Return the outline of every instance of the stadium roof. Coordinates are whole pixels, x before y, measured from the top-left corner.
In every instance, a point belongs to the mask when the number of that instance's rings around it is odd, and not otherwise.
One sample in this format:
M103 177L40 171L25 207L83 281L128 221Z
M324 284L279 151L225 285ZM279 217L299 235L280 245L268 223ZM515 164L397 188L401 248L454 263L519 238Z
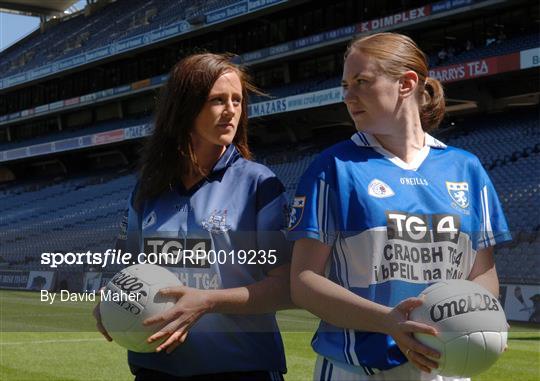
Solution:
M13 12L14 13L19 13L36 15L55 15L60 14L77 2L77 0L54 0L50 1L36 0L0 0L0 9Z

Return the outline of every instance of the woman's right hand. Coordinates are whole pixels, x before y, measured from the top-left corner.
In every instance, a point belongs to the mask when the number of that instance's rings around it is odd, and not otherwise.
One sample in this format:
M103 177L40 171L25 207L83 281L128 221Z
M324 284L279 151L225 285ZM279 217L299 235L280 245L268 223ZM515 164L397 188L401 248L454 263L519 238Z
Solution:
M436 336L437 332L435 328L425 324L409 320L409 315L412 310L420 306L424 302L419 298L409 298L402 301L389 312L386 333L392 337L400 349L410 362L419 369L425 372L430 373L432 369L438 368L438 364L432 358L440 359L440 354L433 349L423 344L414 338L413 333L421 333Z
M113 340L108 333L102 324L100 312L100 303L99 303L94 307L93 311L93 315L96 320L96 327L99 332L110 342L113 341Z

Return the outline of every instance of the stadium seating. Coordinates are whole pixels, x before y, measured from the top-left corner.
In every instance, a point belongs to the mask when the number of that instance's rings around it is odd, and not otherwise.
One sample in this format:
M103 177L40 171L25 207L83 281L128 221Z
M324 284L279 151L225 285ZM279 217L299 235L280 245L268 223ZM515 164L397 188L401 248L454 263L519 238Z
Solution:
M46 270L39 262L39 256L42 251L62 252L75 251L102 251L113 247L119 223L128 196L135 183L135 175L126 172L114 173L108 172L64 180L37 181L0 186L0 256L11 268ZM460 123L451 137L445 140L448 144L466 149L478 155L489 170L490 176L498 192L514 238L512 243L496 250L496 261L502 282L527 283L540 282L538 271L540 252L540 145L540 129L537 110L525 112L469 118ZM288 196L292 198L300 177L323 146L310 145L303 147L285 147L256 150L256 156L273 170L285 185ZM83 271L83 268L74 266L72 271Z
M197 3L197 8L192 7L193 2L189 0L173 0L165 2L158 0L118 0L88 16L81 12L56 20L48 21L53 27L45 28L44 32L36 31L21 42L3 51L0 63L0 72L3 78L36 68L51 62L68 58L112 43L117 41L164 27L181 20L235 3L238 0L209 0ZM523 36L518 36L468 51L462 51L439 65L448 65L480 58L506 54L540 46L540 36L536 33ZM431 66L438 66L436 54L430 57ZM292 91L283 90L289 95L295 94L298 85L293 85ZM282 96L278 92L275 96ZM332 78L332 84L336 78Z
M43 187L37 190L24 191L20 189L4 189L0 196L3 207L0 219L0 236L2 257L16 268L44 269L39 263L39 254L44 251L56 252L81 251L102 251L113 247L122 213L126 206L127 198L135 183L135 177L131 175L120 175L109 174L105 175L78 178Z
M495 257L501 281L511 283L540 283L540 276L537 270L540 263L540 200L540 126L538 110L470 118L460 125L461 133L445 141L450 145L463 148L477 155L487 169L501 201L514 241L497 249Z
M180 0L168 1L164 7L160 0L118 0L88 16L81 12L60 20L54 20L49 23L59 23L52 28L48 28L42 33L36 31L24 41L3 52L0 68L3 77L7 77L50 63L51 59L60 60L109 44L116 41L166 26L186 18L186 12L192 0ZM232 0L209 0L200 3L196 12L204 13L234 3Z
M109 121L98 123L85 127L84 126L73 130L66 130L47 134L39 137L6 143L0 143L0 151L8 150L23 147L49 142L92 134L138 125L149 123L152 119L148 116L135 119L125 119Z
M268 165L273 171L281 180L284 184L286 189L289 200L291 200L294 196L295 191L301 176L305 171L311 163L315 157L315 153L311 155L307 154L303 156L299 156L296 160L288 162L278 164Z
M487 46L477 48L457 54L453 57L447 59L440 64L436 54L430 56L430 67L451 65L463 62L476 60L482 58L503 55L518 51L526 50L540 46L540 36L537 32L529 35L519 36L499 42L495 42Z
M458 128L460 132L446 141L449 145L453 145L469 151L478 156L485 167L491 169L497 166L511 161L515 161L520 157L530 154L540 142L540 130L537 109L533 111L492 115L475 118L469 118L463 123L458 123Z
M278 98L308 93L340 86L341 77L332 77L330 78L323 77L319 78L314 78L303 81L298 81L294 83L264 89L265 93L269 95L271 100L273 98ZM268 101L270 98L263 96L254 96L249 100L253 103Z

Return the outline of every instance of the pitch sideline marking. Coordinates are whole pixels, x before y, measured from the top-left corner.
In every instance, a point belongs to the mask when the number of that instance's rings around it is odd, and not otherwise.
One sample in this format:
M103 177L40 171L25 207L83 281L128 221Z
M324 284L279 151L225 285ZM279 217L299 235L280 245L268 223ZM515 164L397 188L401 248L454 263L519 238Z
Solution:
M28 341L16 342L2 342L1 341L0 346L14 345L35 344L63 343L70 342L82 342L103 341L107 341L103 338L94 338L92 339L71 339L49 340Z

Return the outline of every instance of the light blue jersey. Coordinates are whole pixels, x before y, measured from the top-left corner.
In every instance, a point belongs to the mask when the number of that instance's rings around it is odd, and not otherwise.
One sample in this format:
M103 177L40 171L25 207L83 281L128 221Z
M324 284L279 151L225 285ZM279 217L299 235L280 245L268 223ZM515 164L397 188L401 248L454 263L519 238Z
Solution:
M183 261L168 269L175 272L184 285L200 289L222 289L246 286L264 279L268 271L290 261L291 243L285 239L287 201L282 184L269 169L259 164L243 159L235 147L230 145L205 180L188 191L181 186L173 186L156 199L145 202L139 213L130 201L117 247L130 253L176 253L183 250L202 250L207 253L222 253L221 257ZM283 345L274 314L240 315L211 313L204 315L189 331L186 342L176 348L172 354L158 353L139 353L129 352L128 359L133 371L141 367L160 371L181 377L215 373L253 371L286 371ZM263 252L276 256L275 260L264 256Z
M351 139L340 143L321 153L304 174L298 186L292 207L289 238L293 240L308 238L316 239L332 247L331 258L327 267L327 278L364 298L388 306L393 307L406 298L416 296L429 285L442 279L464 279L468 277L479 249L485 248L510 239L510 234L498 199L492 184L477 158L468 152L445 145L427 134L425 145L412 163L406 163L385 150L372 135L357 132ZM367 374L396 367L407 361L392 338L386 335L338 328L322 321L312 343L314 350L321 355L332 360L364 368Z

